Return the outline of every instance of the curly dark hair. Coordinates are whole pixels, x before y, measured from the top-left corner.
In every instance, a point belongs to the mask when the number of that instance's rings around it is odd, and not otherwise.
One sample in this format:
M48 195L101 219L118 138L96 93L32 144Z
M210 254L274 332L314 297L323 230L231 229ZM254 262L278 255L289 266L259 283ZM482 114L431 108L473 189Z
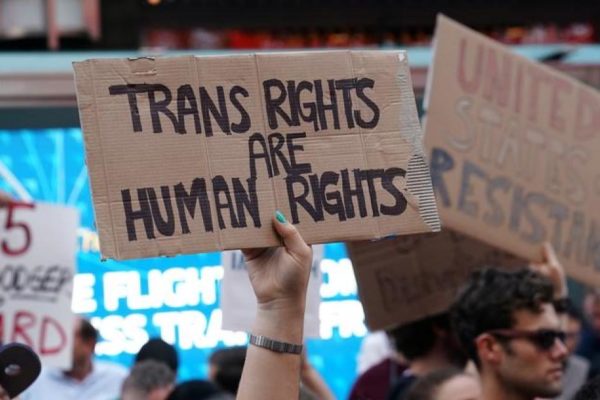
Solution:
M481 334L488 331L498 329L510 329L515 325L514 315L517 310L526 310L540 314L542 305L546 303L552 303L553 295L553 287L550 280L536 272L526 269L515 271L508 271L491 268L487 268L473 273L469 281L458 297L451 309L451 322L462 346L475 363L480 367L480 362L475 345L475 339Z
M86 319L80 317L79 322L78 333L83 340L89 342L97 342L99 334L95 327Z
M446 331L450 331L450 322L448 313L442 313L403 325L395 328L388 332L396 349L399 352L408 360L413 360L417 358L422 357L429 353L435 347L437 336L435 332L436 328L441 329Z
M217 371L214 377L214 382L223 390L234 395L237 393L246 357L247 347L245 346L237 346L233 347L219 349L212 353L209 359L209 363L215 366Z
M417 379L410 387L406 393L406 395L402 397L393 400L432 400L436 398L436 394L440 389L443 384L456 377L465 375L465 372L457 368L448 368L436 370Z
M135 363L141 362L145 360L156 360L165 363L176 375L179 364L179 357L176 348L172 345L159 338L152 338L145 343L140 349L135 357Z

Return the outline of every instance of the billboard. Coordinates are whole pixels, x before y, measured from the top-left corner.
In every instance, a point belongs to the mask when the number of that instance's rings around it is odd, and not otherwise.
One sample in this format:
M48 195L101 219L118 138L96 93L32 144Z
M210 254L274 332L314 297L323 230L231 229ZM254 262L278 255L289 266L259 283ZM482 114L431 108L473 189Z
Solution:
M81 215L78 236L77 274L75 278L73 308L75 312L87 315L100 332L102 341L97 346L98 357L129 365L141 345L150 337L160 336L178 347L181 362L179 380L205 377L208 371L207 359L215 348L246 343L245 333L221 331L220 284L223 274L219 253L125 261L100 261L86 166L84 161L83 140L80 129L68 129L23 130L13 131L0 130L0 190L5 190L25 200L32 200L76 206ZM320 290L322 301L320 308L321 327L320 332L322 339L308 340L309 359L322 374L338 398L345 398L355 377L356 357L361 338L367 332L363 322L363 311L356 295L356 284L351 266L342 243L326 244L321 265L323 280Z

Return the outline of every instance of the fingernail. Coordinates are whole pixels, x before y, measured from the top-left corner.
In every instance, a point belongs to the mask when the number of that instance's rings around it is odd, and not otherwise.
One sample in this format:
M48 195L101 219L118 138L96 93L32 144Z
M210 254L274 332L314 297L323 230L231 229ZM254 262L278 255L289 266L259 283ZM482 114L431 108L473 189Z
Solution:
M285 224L287 221L284 215L278 209L275 213L275 218L276 216L277 221L283 224Z

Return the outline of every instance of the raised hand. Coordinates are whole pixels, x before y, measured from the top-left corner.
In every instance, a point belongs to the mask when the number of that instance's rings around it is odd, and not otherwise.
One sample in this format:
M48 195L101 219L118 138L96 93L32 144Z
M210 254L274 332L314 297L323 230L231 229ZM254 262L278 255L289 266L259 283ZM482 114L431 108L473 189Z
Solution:
M306 295L312 261L312 250L304 241L294 226L278 211L273 219L274 228L283 241L283 247L264 249L248 249L243 251L245 256L250 279L258 304L256 317L252 329L252 334L265 337L283 344L301 345L303 341L303 326ZM278 352L251 344L248 349L237 398L239 400L288 399L297 399L299 395L299 388L301 357L297 354Z
M553 247L550 243L545 242L542 249L543 255L543 261L540 263L533 263L529 266L534 270L550 279L554 285L555 297L557 299L567 298L568 294L568 289L566 279L566 275L563 267L559 260Z
M278 211L273 219L273 224L276 231L283 240L284 247L260 249L249 249L243 250L245 257L251 283L257 299L259 309L271 310L284 308L304 312L305 299L312 261L312 249L304 241L294 226L287 222L283 215Z

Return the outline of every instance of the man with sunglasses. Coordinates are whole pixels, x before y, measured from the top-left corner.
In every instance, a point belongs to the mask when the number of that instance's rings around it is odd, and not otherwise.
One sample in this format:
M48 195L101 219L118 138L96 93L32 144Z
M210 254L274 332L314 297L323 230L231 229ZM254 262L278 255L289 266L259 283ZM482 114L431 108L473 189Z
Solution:
M484 400L531 400L537 398L551 398L561 393L567 352L564 342L565 335L561 328L561 321L554 306L555 292L552 282L542 274L526 269L513 272L491 269L485 269L474 274L452 309L452 322L461 343L480 371Z

